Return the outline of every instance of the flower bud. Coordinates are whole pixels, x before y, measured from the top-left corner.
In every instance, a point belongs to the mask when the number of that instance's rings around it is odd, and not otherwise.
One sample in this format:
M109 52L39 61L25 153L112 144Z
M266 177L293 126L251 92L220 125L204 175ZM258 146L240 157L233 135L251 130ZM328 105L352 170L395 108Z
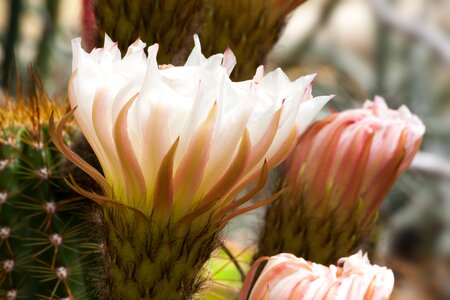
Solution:
M283 184L286 188L281 200L274 204L268 209L265 226L260 241L260 256L288 252L322 263L330 263L343 256L347 256L367 240L377 215L380 205L397 179L409 166L420 145L425 129L421 121L404 106L396 110L389 109L382 98L376 97L374 101L367 101L361 109L355 109L333 114L322 120L316 122L305 132L285 165L283 176Z
M393 272L385 267L370 264L367 254L363 256L362 251L351 256L339 259L337 266L331 264L329 267L304 260L293 255L284 253L268 258L262 258L252 266L241 293L240 300L257 300L261 299L272 300L304 299L313 300L331 299L354 300L358 299L371 300L388 300L392 292L394 284L394 277ZM249 289L257 268L264 259L268 261L249 294Z
M239 64L233 74L233 78L241 80L252 76L255 68L262 62L277 40L287 15L306 0L270 0L266 1L254 0L247 1L237 0L197 0L183 1L171 0L159 1L137 0L130 1L120 0L96 0L95 5L95 13L100 34L106 33L118 42L119 48L123 50L138 38L149 44L158 43L170 46L160 52L159 56L162 62L167 63L180 64L188 57L192 34L197 33L202 38L205 53L209 55L223 51L228 47L233 49L239 62L246 60L246 64Z
M83 0L82 18L81 25L81 34L83 38L83 45L86 50L90 52L96 45L97 39L98 38L96 20L93 7L94 3L94 0Z

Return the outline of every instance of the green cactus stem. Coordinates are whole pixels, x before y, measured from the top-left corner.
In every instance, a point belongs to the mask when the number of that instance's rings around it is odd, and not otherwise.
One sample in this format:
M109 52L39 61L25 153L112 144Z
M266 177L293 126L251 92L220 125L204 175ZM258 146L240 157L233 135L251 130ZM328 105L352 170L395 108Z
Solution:
M84 268L92 249L85 241L91 239L85 234L89 231L89 224L84 216L86 206L79 196L74 197L63 182L62 156L49 140L47 121L51 111L62 114L64 110L63 106L48 99L38 81L34 81L33 92L24 98L19 91L16 102L9 98L5 107L0 107L0 299L86 299L88 293ZM76 130L68 126L65 134L68 144L73 138Z

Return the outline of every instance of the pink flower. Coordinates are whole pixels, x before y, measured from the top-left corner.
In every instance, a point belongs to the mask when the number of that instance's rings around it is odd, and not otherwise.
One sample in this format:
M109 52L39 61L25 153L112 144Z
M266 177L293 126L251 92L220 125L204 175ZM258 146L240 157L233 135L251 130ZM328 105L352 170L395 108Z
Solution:
M364 217L372 217L400 174L407 169L420 146L425 129L423 123L404 106L396 110L389 109L382 97L376 97L374 101L367 101L361 109L355 109L333 114L324 119L313 124L302 136L287 165L285 184L289 186L284 198L288 198L293 200L302 198L311 211L315 211L320 207L328 212L336 210L338 215L344 219L348 216L340 213L344 211L352 215L357 207Z
M338 266L333 265L329 267L306 261L291 254L284 253L269 258L264 256L255 262L246 279L239 300L269 300L273 299L280 300L288 299L303 300L335 299L350 300L380 300L389 299L394 285L394 277L393 272L385 267L370 264L367 255L363 255L361 251L349 257L341 258L338 262ZM249 288L259 264L266 259L267 263L249 295Z

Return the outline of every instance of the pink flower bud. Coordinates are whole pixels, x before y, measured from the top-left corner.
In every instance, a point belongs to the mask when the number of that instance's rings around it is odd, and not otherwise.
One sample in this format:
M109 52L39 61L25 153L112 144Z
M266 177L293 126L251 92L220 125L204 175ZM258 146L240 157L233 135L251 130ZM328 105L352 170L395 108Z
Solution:
M96 23L96 18L94 12L94 0L83 0L82 21L81 36L82 34L84 48L89 52L96 46L96 42L98 31Z
M262 299L269 300L306 299L311 300L330 299L354 300L358 299L371 300L380 300L389 299L394 285L394 277L393 272L385 267L370 264L367 255L363 255L361 251L351 256L339 259L338 266L332 265L328 267L307 261L290 254L283 253L269 258L265 257L255 262L246 279L239 300L258 300ZM263 260L268 260L266 265L249 294L249 289L253 279L255 271Z
M373 101L367 101L361 109L355 109L333 114L322 120L314 123L300 138L296 147L285 164L285 170L281 174L280 182L285 186L282 199L271 204L266 213L264 226L259 239L257 257L274 255L278 253L291 253L322 264L329 264L362 248L370 241L371 232L376 222L378 209L383 200L401 173L407 169L420 145L425 129L421 121L404 106L396 110L389 109L382 98L378 97Z
M382 97L376 97L374 101L367 101L361 109L355 109L333 114L311 126L301 138L287 165L288 167L284 183L289 186L287 198L295 200L301 197L306 204L311 210L328 211L337 210L337 216L341 212L345 211L349 213L358 207L365 217L370 217L375 213L400 174L408 168L421 143L425 128L422 122L404 106L396 110L389 109Z

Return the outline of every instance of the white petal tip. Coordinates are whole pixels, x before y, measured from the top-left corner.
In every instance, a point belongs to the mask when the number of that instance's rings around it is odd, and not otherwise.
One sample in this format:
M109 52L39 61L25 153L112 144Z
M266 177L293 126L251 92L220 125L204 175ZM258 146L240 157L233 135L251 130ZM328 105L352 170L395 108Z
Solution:
M200 40L198 34L195 34L193 35L195 48L199 48L198 49L201 53L201 45Z
M235 56L231 49L229 48L227 48L224 53L222 65L226 68L228 76L230 75L237 61Z
M260 65L256 70L255 74L253 78L253 81L256 83L258 83L263 79L264 75L264 71L265 69L263 65Z

